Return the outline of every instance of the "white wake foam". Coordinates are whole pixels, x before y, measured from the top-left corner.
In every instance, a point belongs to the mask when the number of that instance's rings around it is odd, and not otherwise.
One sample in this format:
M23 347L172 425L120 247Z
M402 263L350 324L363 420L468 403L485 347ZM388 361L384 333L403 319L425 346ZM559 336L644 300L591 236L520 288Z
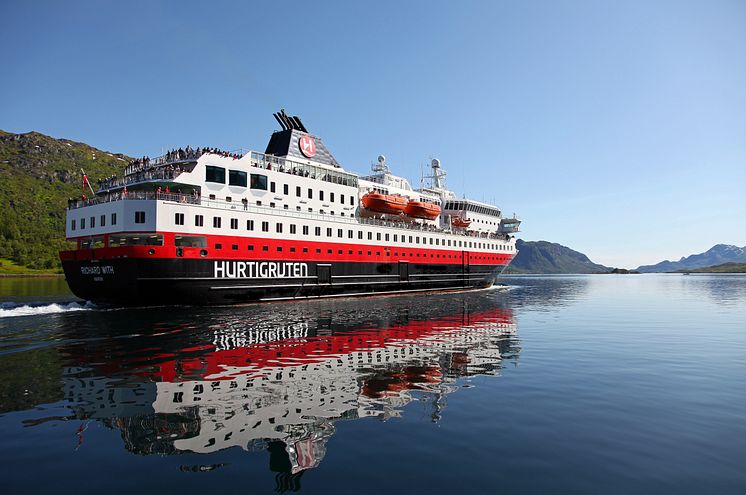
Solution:
M0 318L39 315L61 313L79 311L88 311L96 308L95 305L89 302L81 303L77 302L61 303L24 303L2 302L0 305Z

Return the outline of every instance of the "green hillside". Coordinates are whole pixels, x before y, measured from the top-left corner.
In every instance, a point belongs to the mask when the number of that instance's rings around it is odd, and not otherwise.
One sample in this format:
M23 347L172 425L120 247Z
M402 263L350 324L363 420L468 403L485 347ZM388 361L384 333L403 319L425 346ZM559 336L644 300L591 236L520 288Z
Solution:
M684 273L688 272L695 273L746 273L746 263L727 262L723 264L707 267L688 270L678 270L679 273Z
M0 203L2 207L0 218L0 259L11 260L0 264L0 274L5 264L14 274L25 269L59 271L58 250L68 247L64 237L65 210L68 198L81 195L81 167L85 170L94 187L98 179L114 174L120 174L130 158L101 151L84 144L62 139L55 139L36 132L13 134L0 130Z

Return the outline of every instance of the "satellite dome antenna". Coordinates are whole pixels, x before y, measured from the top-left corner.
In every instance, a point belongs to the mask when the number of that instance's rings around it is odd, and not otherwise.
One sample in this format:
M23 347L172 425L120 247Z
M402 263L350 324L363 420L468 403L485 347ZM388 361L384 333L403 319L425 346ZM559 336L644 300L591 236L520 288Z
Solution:
M435 158L431 160L432 175L427 178L432 179L432 186L436 189L444 189L445 185L444 179L447 173L441 169L440 159Z
M385 162L386 158L384 155L379 155L377 158L377 163L373 164L372 169L375 172L380 172L386 173L390 172Z

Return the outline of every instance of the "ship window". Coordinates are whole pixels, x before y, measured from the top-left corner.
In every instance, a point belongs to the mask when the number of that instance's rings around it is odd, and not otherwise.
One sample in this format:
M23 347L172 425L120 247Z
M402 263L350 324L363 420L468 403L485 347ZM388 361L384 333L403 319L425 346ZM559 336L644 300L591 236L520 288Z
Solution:
M143 211L136 211L135 214L135 223L139 223L140 224L145 223L145 212Z
M71 221L71 230L76 230L76 220L74 219L72 220Z
M398 235L396 234L394 234L393 239L394 242L397 242L398 240Z
M296 234L296 232L297 226L294 224L290 224L290 234Z
M313 190L310 188L308 188L308 199L313 199Z
M102 214L100 217L100 226L103 227L106 225L106 218L105 214Z
M207 238L203 236L189 236L175 235L175 247L188 247L207 248Z
M340 194L340 203L343 204L345 203L344 198L345 197L344 194Z
M226 196L225 201L229 203L232 202L232 197L227 197Z
M333 250L332 252L332 249L328 249L327 252L327 254L332 254Z
M342 238L343 236L343 229L338 229L338 237Z
M230 221L230 228L235 230L238 229L238 219L234 218L233 217Z
M206 182L211 182L216 183L225 184L225 168L212 166L206 166Z
M316 249L316 254L320 254L321 253L321 249L319 248Z
M309 227L307 225L303 225L305 226L302 226L302 234L304 235L308 235L309 233Z
M90 226L91 228L95 228L95 217L91 216L90 219Z
M376 240L380 241L381 239L381 234L380 232L376 234Z
M354 233L353 230L348 230L348 238L352 239L354 237Z
M283 191L284 195L288 195L289 193L289 188L288 184L284 184L283 187Z
M272 208L275 208L276 204L274 202L270 202L269 206Z
M213 217L213 227L216 228L220 228L221 226L221 217Z
M300 186L296 186L296 195L297 197L301 197L301 188Z
M429 238L429 244L432 245L433 245L433 238Z
M175 224L178 225L184 225L184 214L182 213L175 213Z
M264 232L268 232L269 230L269 222L265 221L263 221L262 224L262 231Z
M363 238L363 233L362 231L358 231L358 239L362 240Z
M254 246L252 245L247 245L247 249L248 251L252 251L254 250Z
M413 242L413 238L410 234L409 239L409 241L407 242L411 243Z
M372 240L372 232L368 232L367 234L367 238L368 240Z
M321 236L321 227L315 227L315 236Z
M231 247L232 250L238 250L238 245L236 244L232 244Z
M257 206L262 206L262 202L261 200L257 200L256 203Z
M350 205L354 207L355 201L354 195L351 195L350 198Z
M112 234L109 238L109 246L112 247L139 245L159 246L163 245L163 234L135 233L131 234Z
M254 221L252 220L247 220L247 227L246 225L247 230L254 230Z
M282 252L283 248L281 246L277 246L276 249L277 252Z
M270 192L272 192L272 193L276 192L276 183L274 182L270 182Z
M98 249L104 247L104 237L94 237L92 238L84 239L80 241L80 249Z
M367 253L368 256L371 256L372 254L371 250L370 252L369 250Z
M267 190L267 176L258 174L250 174L250 185L251 189Z
M194 219L195 226L202 227L203 225L203 215L195 215L195 221Z
M116 225L117 215L116 213L111 213L111 225Z
M265 245L263 246L262 247L262 251L267 252L269 249L270 248L266 245Z
M306 247L303 248L303 253L308 253L308 248Z
M222 244L220 243L216 243L214 246L216 250L221 250L222 248Z
M283 231L283 224L278 222L277 224L276 222L276 232L278 233L282 233Z
M321 190L319 192L319 200L323 201L324 199L324 192L325 191Z
M289 209L289 205L285 204L284 206L283 204L283 209L287 210Z
M385 241L389 242L388 241L390 240L390 236L387 232L385 235Z
M327 228L327 237L332 237L332 228Z
M290 252L292 253L296 252L296 248L294 247L290 247Z

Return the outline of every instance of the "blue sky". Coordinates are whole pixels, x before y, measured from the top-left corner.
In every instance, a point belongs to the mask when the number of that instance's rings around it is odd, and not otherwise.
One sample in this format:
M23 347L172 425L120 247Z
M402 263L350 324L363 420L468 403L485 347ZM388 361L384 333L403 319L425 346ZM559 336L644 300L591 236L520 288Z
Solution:
M700 252L719 242L746 245L746 1L666 1L310 2L163 2L149 1L46 2L0 1L0 37L4 68L0 82L0 128L12 132L37 131L132 155L158 155L163 148L189 144L262 150L277 124L270 114L280 108L301 116L311 132L320 136L346 169L364 173L378 154L385 154L395 171L416 181L431 156L441 158L450 188L476 199L494 200L506 212L516 212L524 219L523 239L556 241L588 254L596 263L629 267Z

